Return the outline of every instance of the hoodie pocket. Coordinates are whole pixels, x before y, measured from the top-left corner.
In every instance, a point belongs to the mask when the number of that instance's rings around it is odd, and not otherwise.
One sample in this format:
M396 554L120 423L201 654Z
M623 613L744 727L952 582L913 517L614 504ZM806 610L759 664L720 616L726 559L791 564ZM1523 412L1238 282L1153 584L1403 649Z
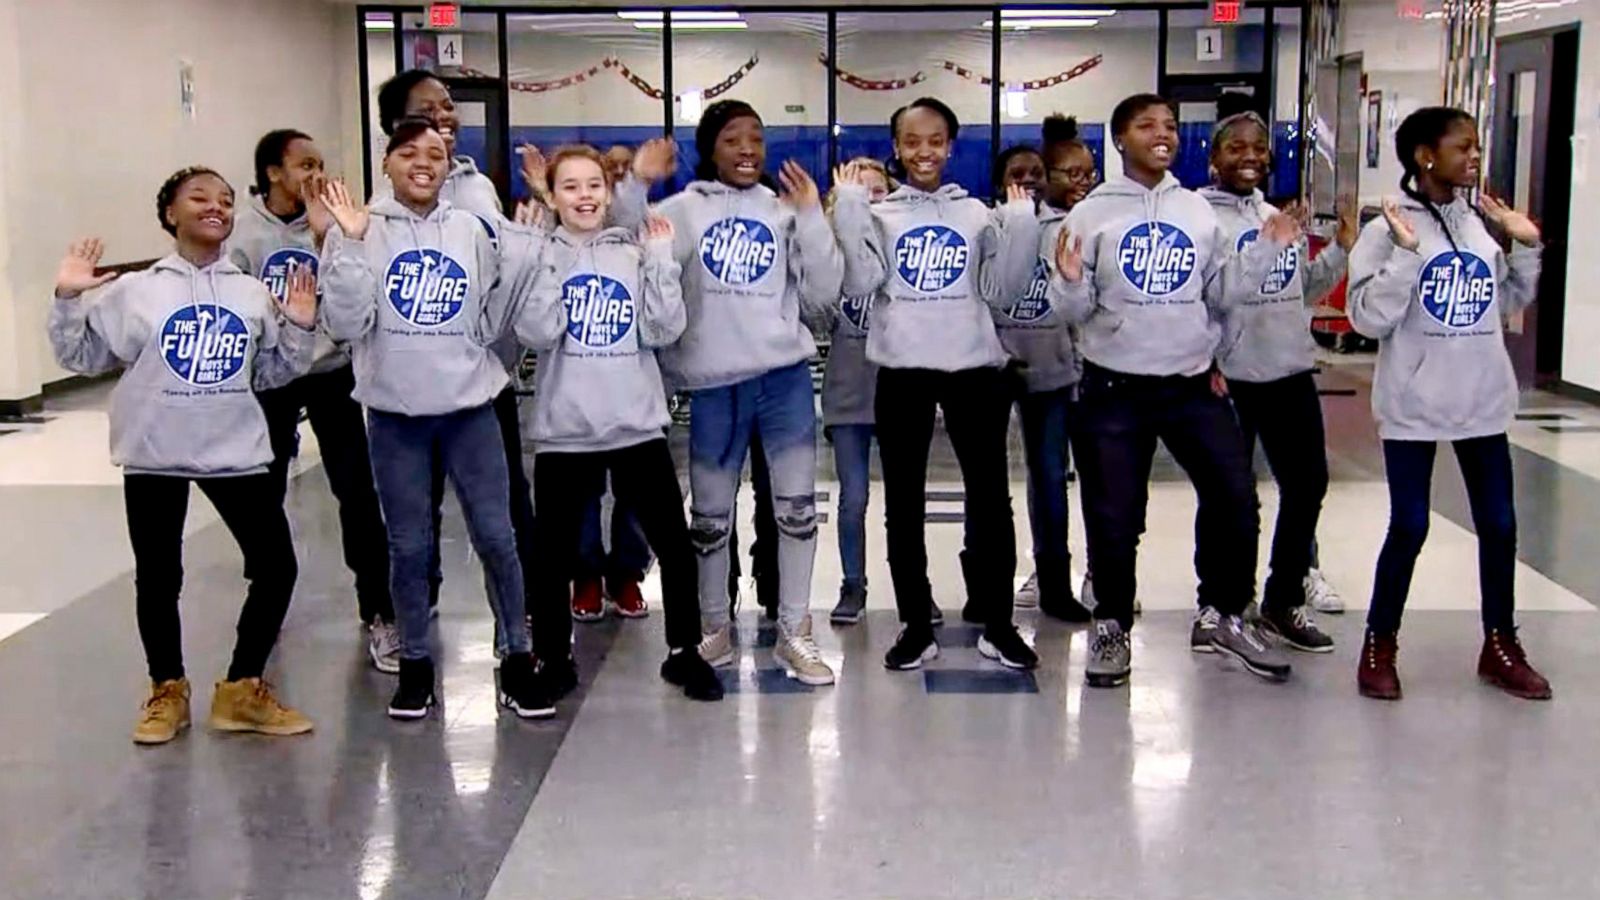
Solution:
M1404 424L1422 424L1447 433L1470 428L1476 423L1491 418L1504 403L1503 360L1453 353L1436 352L1424 355L1406 383L1397 404L1404 417Z
M237 471L270 462L271 454L267 439L265 418L254 395L245 392L211 395L187 396L162 392L150 406L151 416L139 424L138 451L127 461L137 467L194 472Z

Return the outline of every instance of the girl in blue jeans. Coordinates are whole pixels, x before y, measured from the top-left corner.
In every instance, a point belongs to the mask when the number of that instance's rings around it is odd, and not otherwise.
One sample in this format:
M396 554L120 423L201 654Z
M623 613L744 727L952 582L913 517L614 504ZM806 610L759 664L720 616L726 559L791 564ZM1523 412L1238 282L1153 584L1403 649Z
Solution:
M497 630L499 701L522 717L549 717L555 710L535 676L525 612L523 575L511 520L508 463L492 403L509 378L489 347L506 332L516 297L537 261L543 240L531 231L504 225L497 250L482 220L438 198L450 165L445 142L431 119L410 119L396 124L383 163L394 193L367 208L352 201L342 184L330 184L323 198L336 222L323 247L324 325L332 338L351 343L356 377L355 398L366 406L374 474L389 536L391 591L401 635L400 684L388 708L392 718L423 718L435 701L435 675L428 641L430 556L436 535L431 494L432 472L440 465L455 485L471 538L494 587L489 593Z
M781 196L765 185L766 153L762 120L752 107L739 101L720 101L707 108L696 130L696 179L657 209L674 227L674 256L680 264L688 324L679 342L661 351L661 364L672 384L691 393L690 453L691 533L698 555L702 626L706 635L699 654L715 666L734 661L728 598L729 542L735 494L752 436L759 433L770 474L778 539L779 597L778 640L773 656L791 677L812 685L833 684L834 676L812 638L808 609L817 530L815 502L815 410L808 361L817 351L804 320L818 320L838 301L844 265L815 182L797 163L785 162L780 172ZM636 225L643 217L648 181L665 179L675 167L669 144L649 143L635 156L634 175L619 188L617 222Z
M1517 635L1514 614L1516 527L1507 429L1519 404L1517 382L1503 341L1501 320L1535 300L1540 267L1541 232L1526 216L1485 195L1478 209L1461 193L1479 185L1481 157L1475 120L1461 109L1432 106L1409 115L1396 132L1396 152L1404 171L1400 185L1404 200L1384 200L1383 217L1364 228L1351 254L1349 316L1356 331L1380 341L1372 404L1383 445L1391 505L1389 528L1378 562L1358 676L1361 695L1395 701L1403 695L1396 667L1398 631L1416 560L1428 533L1431 478L1438 441L1451 442L1463 476L1479 545L1479 571L1484 639L1478 665L1479 678L1513 695L1529 699L1549 699L1551 684L1528 663Z

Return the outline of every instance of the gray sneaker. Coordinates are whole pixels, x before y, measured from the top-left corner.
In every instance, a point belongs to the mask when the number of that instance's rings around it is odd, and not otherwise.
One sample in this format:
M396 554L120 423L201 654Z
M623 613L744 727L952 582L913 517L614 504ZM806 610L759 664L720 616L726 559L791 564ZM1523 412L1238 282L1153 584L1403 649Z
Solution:
M1207 606L1200 610L1193 621L1191 633L1191 651L1198 653L1211 653L1215 651L1213 639L1223 620L1221 613L1213 607Z
M829 617L832 623L845 625L858 623L862 619L867 598L867 592L864 586L860 587L848 585L841 585L839 599Z
M400 658L401 644L398 629L394 624L375 619L369 627L369 637L368 652L373 665L378 671L388 674L398 674L400 670Z
M1039 604L1038 573L1032 573L1021 587L1017 590L1014 599L1014 608L1037 608Z
M1287 680L1291 673L1291 666L1282 650L1274 642L1263 636L1255 625L1247 622L1240 616L1227 616L1215 630L1212 637L1213 646L1217 652L1236 659L1249 671L1265 679L1281 682Z
M1113 620L1097 620L1094 638L1092 638L1085 673L1086 683L1092 687L1116 687L1127 683L1131 672L1131 647L1129 635L1123 631L1119 623Z

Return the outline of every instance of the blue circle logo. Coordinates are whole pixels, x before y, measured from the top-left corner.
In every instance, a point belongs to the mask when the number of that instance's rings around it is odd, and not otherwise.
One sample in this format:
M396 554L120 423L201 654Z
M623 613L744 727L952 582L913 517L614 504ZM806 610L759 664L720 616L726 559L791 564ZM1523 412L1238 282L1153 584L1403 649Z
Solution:
M626 287L618 281L602 275L586 273L573 276L563 284L562 297L568 320L567 331L570 336L586 347L607 347L615 344L630 332L635 320L635 302Z
M1035 323L1045 318L1051 312L1048 300L1049 269L1046 259L1041 257L1037 260L1033 278L1026 293L1006 311L1007 317L1015 322L1024 324Z
M1487 315L1495 300L1495 280L1492 267L1480 257L1470 252L1442 252L1426 262L1419 271L1418 298L1424 310L1436 321L1450 328L1469 328L1475 326Z
M1196 268L1197 254L1193 241L1184 231L1167 223L1157 222L1141 222L1128 230L1120 240L1118 262L1125 280L1138 291L1153 297L1165 296L1179 291L1188 283Z
M401 318L413 325L428 328L444 325L459 315L470 291L470 283L464 268L449 256L431 249L412 249L401 252L389 264L384 283L384 293L390 305Z
M259 277L274 297L281 302L286 299L288 278L292 266L304 268L309 267L313 276L318 273L319 261L316 255L304 249L291 247L279 249L268 256L262 265Z
M754 284L766 276L776 262L777 242L770 227L758 220L735 217L729 217L716 222L706 229L699 241L699 251L702 264L711 275L724 284L732 286L742 286Z
M1277 258L1272 269L1263 282L1261 292L1269 295L1283 293L1292 283L1298 268L1299 256L1297 244L1292 244L1282 251ZM1236 252L1242 253L1259 239L1259 229L1249 229L1240 234L1236 246Z
M863 331L868 330L870 314L873 299L871 295L857 297L842 297L840 303L840 312L845 321L858 330Z
M189 305L176 309L163 323L159 336L159 349L169 370L187 384L197 386L215 386L225 383L243 371L250 354L251 336L247 323L230 309L216 305Z
M934 224L915 228L901 234L895 241L895 260L896 270L901 280L914 291L927 294L935 293L948 289L963 277L967 269L970 256L970 248L965 238L958 232L944 225Z

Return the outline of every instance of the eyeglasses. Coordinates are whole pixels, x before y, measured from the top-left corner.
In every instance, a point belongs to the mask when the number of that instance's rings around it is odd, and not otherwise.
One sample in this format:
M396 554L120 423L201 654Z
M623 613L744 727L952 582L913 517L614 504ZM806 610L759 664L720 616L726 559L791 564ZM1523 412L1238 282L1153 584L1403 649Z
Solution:
M1083 184L1092 184L1096 178L1094 169L1066 168L1051 167L1047 169L1047 175L1052 181L1056 179Z

